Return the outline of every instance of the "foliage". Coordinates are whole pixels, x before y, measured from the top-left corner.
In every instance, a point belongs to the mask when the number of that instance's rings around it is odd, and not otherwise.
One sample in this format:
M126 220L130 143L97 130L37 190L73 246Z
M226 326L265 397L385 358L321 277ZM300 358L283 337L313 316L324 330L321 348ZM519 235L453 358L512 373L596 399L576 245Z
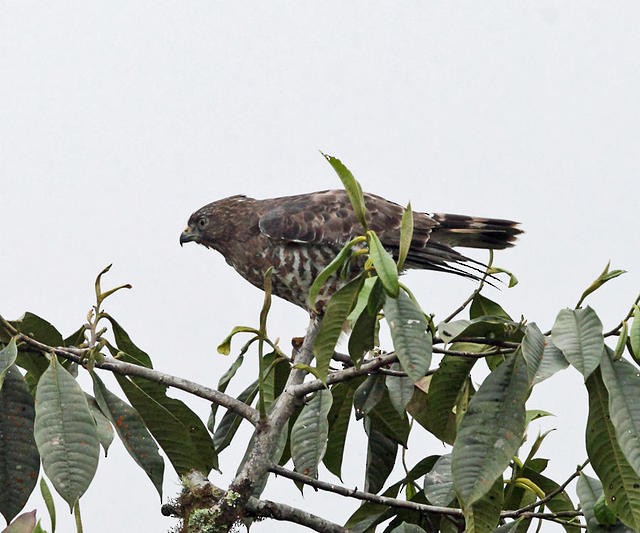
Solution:
M517 282L511 273L489 264L477 290L439 324L423 310L399 278L413 230L410 205L403 219L399 249L395 258L366 225L366 206L359 183L338 159L325 156L344 182L364 232L354 238L316 280L310 292L310 306L330 276L345 272L354 255L366 255L363 270L333 295L321 320L313 320L305 338L288 357L266 331L270 302L270 272L265 272L265 300L258 327L236 326L218 348L228 355L237 336L250 335L215 390L153 370L152 359L102 307L111 294L130 285L102 291L103 270L95 281L96 301L82 326L66 338L50 323L31 312L12 322L0 317L0 487L0 511L10 525L6 531L45 531L32 512L18 516L36 485L42 465L40 488L53 533L57 516L45 477L79 517L79 501L93 479L102 446L105 456L115 434L150 481L150 489L161 493L166 458L185 483L181 495L163 511L184 518L182 531L223 530L239 521L274 517L293 521L320 531L449 531L533 531L535 521L553 520L572 533L587 525L590 531L640 531L640 370L640 310L637 298L620 324L606 334L595 310L581 305L587 296L624 271L606 269L583 293L576 308L560 310L551 331L544 333L531 321L514 321L500 305L481 294L487 277L506 271L510 285ZM526 406L534 386L570 366L582 373L590 400L586 426L587 460L565 480L555 481L544 475L549 461L537 453L547 434L538 435L526 457L521 455L530 420L549 414ZM291 478L301 490L306 485L362 501L344 526L282 504L258 500L270 473ZM346 451L345 438L354 418L362 422L367 454L362 491L320 480L320 462L339 478ZM218 465L218 452L237 442L236 433L243 420L256 426L235 481L225 490L213 486L206 477ZM391 474L411 435L419 439L422 431L434 435L449 447L429 451L413 466L404 464L405 474L390 483ZM249 353L257 347L257 376L236 399L224 391ZM168 385L211 401L211 418L206 425L186 403L166 395ZM345 321L351 329L347 355L335 352ZM378 336L381 327L388 327L394 350L383 351ZM99 375L113 372L122 392L110 391ZM78 373L89 371L93 385L91 394L79 387ZM471 375L483 360L489 370L477 388L478 375ZM579 502L572 501L565 488L576 479ZM597 479L581 472L590 462ZM468 309L468 319L457 318Z

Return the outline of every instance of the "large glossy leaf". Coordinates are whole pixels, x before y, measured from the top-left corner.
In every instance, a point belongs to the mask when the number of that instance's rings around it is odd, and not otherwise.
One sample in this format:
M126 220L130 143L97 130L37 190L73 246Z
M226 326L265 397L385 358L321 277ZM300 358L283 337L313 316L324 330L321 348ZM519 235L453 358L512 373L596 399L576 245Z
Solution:
M158 451L158 447L137 411L108 390L100 378L92 371L93 387L96 401L102 412L106 414L116 430L127 451L134 460L144 471L152 482L158 493L162 498L162 484L164 469L164 462Z
M478 359L449 356L444 356L438 369L432 376L425 404L423 408L419 422L439 439L450 444L454 442L457 430L456 413L454 412L460 393L469 377L471 370ZM452 350L476 350L481 347L477 345L464 345L457 343L451 346ZM415 417L415 409L411 408L410 413Z
M541 365L545 346L545 339L543 334L535 323L529 323L525 329L525 334L522 341L521 346L522 353L527 366L530 383L533 383Z
M640 479L626 459L619 446L616 438L615 429L609 417L609 400L607 390L601 376L600 369L596 369L587 379L586 384L589 395L589 413L586 434L586 446L591 465L603 484L607 506L628 526L636 530L640 530Z
M425 530L421 527L415 524L403 522L401 524L393 528L390 533L425 533Z
M566 368L570 365L558 347L554 345L549 337L545 337L545 344L541 360L538 366L536 374L533 381L534 385L547 379L559 371Z
M96 425L98 439L105 453L105 457L107 456L109 448L114 438L114 432L112 424L108 418L103 414L94 397L88 394L85 394L89 408Z
M35 401L35 415L34 434L45 472L57 491L72 508L88 487L96 471L99 453L99 444L95 422L90 412L84 393L73 377L59 364L56 357L52 356L49 368L42 375L38 384Z
M13 365L6 370L4 385L0 391L0 488L0 511L9 523L24 506L36 483L39 471L40 459L33 434L34 422L34 406L33 399L24 380L17 366Z
M457 493L467 508L490 490L499 475L500 477L521 444L525 428L525 402L529 392L527 367L521 355L517 352L489 375L470 401L468 410L461 422L453 449L452 468L454 481Z
M476 294L473 299L469 310L470 318L473 319L484 316L490 316L499 317L510 321L512 320L508 313L498 304L480 294Z
M151 359L147 353L134 344L129 335L115 319L109 315L105 315L112 325L114 335L118 349L126 353L126 356L120 356L122 360L150 368L152 368L152 364Z
M362 189L359 183L347 167L337 158L323 153L323 155L337 173L347 192L353 209L363 228L366 229L367 225L366 220L366 208Z
M492 533L498 525L502 508L504 495L503 490L503 481L501 475L491 486L488 492L470 506L465 509L465 533Z
M398 268L391 254L385 249L376 233L372 231L368 231L367 236L369 248L369 255L378 276L388 295L394 298L398 298L399 288Z
M376 493L382 489L388 477L394 468L397 451L397 446L396 441L387 437L383 431L377 427L378 420L365 417L365 427L368 437L365 482L364 491Z
M64 345L63 337L53 325L44 319L30 312L26 312L20 320L14 322L15 327L22 333L29 336L42 343L55 347Z
M356 301L358 293L364 281L362 276L359 276L340 289L332 296L327 305L323 319L313 347L314 354L316 358L316 366L321 379L326 379L333 354L343 326L352 308Z
M640 375L636 367L623 359L613 360L611 350L606 347L606 352L603 356L601 364L602 377L608 392L609 400L609 412L611 421L615 430L616 439L625 457L638 476L640 473L640 402Z
M1 390L5 374L10 367L15 363L17 356L17 349L15 339L11 339L11 340L5 347L0 350L0 390Z
M324 456L326 449L329 426L327 418L333 400L331 392L325 388L315 393L310 401L304 406L291 431L291 453L296 471L315 478L318 476L318 465Z
M425 316L418 306L405 292L401 291L396 298L387 298L384 305L384 309L387 321L389 325L394 348L402 368L415 383L424 376L429 368L432 354L432 339L430 334L427 330L427 324Z
M207 429L198 416L181 401L167 396L163 386L142 378L135 378L116 375L117 380L129 401L142 418L146 426L166 454L179 475L185 474L195 469L207 475L213 467L217 468L217 456Z
M410 428L409 422L406 413L398 414L391 402L387 391L386 391L382 398L368 414L374 423L374 426L387 436L396 442L406 447Z
M587 378L599 364L603 353L604 343L602 323L593 309L588 306L583 309L563 309L559 313L552 329L552 341L562 352L568 361Z
M383 375L379 374L371 374L358 386L354 393L353 402L357 421L362 418L372 410L383 397L385 393L385 379Z
M331 393L333 397L331 408L327 416L328 426L329 426L326 452L323 458L323 462L329 471L341 479L341 472L346 436L351 414L354 389L351 382L335 384L331 389Z

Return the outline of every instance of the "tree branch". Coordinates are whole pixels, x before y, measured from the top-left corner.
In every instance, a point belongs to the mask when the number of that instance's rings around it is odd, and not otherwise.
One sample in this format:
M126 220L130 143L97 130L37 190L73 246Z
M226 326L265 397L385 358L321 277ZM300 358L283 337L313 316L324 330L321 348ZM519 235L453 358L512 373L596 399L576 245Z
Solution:
M302 525L319 532L336 533L343 533L349 530L337 524L313 514L288 505L267 500L262 500L251 497L247 503L246 510L253 516L261 518L272 518L278 520L292 522Z
M259 422L259 414L254 408L228 395L194 382L149 368L125 362L109 356L105 356L100 360L96 360L93 366L125 376L141 377L151 381L179 389L231 410L255 425ZM88 349L81 349L69 347L52 347L36 340L20 332L0 315L0 324L12 337L16 337L18 342L22 341L36 351L45 354L54 354L81 365L87 364Z

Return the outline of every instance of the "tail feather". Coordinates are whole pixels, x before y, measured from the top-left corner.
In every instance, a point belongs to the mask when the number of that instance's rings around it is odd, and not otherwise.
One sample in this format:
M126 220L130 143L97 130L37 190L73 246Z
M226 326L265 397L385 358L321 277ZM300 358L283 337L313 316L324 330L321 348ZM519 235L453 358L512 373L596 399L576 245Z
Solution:
M431 240L440 243L450 246L459 246L472 248L493 249L502 249L512 246L522 230L518 227L518 223L510 220L483 218L459 215L438 213L433 215L434 220L440 224L432 230Z

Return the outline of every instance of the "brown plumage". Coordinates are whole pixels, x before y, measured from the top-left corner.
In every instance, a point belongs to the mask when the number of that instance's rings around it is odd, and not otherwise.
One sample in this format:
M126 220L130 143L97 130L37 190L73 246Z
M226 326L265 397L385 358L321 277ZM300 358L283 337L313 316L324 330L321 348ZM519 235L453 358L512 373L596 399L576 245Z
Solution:
M269 266L273 266L273 293L308 310L308 289L315 278L347 242L364 231L353 211L345 190L331 190L293 196L259 200L240 195L227 198L206 205L191 215L187 227L180 236L180 244L193 241L216 250L248 281L259 288L263 288L263 274ZM479 263L454 250L456 246L489 249L501 249L511 246L521 231L513 221L446 214L431 214L414 212L414 235L404 268L438 270L476 279ZM387 250L397 257L403 207L378 196L365 194L368 227L376 232ZM320 309L344 281L333 276L318 298Z

